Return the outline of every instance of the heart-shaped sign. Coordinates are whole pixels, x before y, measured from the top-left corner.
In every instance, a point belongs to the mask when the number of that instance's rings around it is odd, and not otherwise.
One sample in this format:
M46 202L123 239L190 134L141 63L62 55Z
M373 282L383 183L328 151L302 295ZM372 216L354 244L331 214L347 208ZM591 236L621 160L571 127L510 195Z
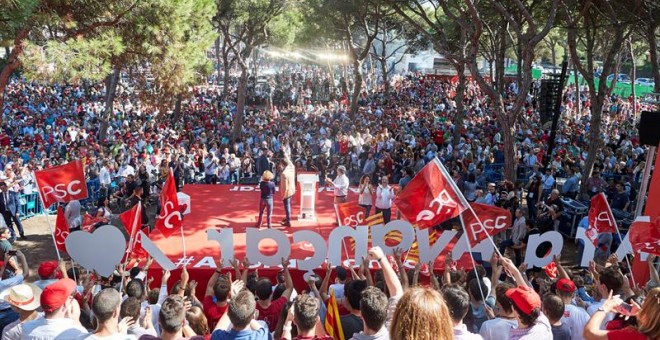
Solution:
M91 233L84 231L76 231L70 234L65 241L66 249L72 259L86 269L91 271L95 271L102 276L106 277L110 276L121 261L126 248L126 240L122 232L114 226L110 225L105 225L98 228Z

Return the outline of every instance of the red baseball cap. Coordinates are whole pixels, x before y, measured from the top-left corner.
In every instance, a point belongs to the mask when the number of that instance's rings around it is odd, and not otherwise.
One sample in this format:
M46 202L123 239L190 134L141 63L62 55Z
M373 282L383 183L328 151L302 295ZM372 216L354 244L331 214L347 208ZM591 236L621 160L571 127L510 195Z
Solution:
M58 266L58 262L54 260L50 261L45 261L41 263L38 269L38 273L41 279L47 279L51 278L51 277L57 268Z
M530 315L535 308L541 308L541 300L538 294L531 288L527 286L519 286L516 288L512 288L506 291L506 295L524 314Z
M52 312L62 307L76 289L76 283L72 280L68 278L61 279L56 282L45 287L41 295L40 301L43 312Z
M557 281L556 285L556 289L565 292L571 293L575 291L576 290L576 286L573 281L570 280L565 278L562 278Z

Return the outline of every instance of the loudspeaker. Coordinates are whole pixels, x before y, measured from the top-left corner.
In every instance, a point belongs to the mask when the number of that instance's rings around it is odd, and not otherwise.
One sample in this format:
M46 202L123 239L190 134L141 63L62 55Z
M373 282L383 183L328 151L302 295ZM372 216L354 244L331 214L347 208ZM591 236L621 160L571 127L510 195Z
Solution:
M643 145L653 146L657 146L660 142L660 112L656 112L642 111L639 125L639 129L640 143Z

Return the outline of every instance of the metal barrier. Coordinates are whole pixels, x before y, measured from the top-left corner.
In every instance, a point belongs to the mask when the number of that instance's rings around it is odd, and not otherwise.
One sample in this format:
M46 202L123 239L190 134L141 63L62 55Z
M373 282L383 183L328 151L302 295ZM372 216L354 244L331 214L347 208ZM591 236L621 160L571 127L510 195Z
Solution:
M38 193L34 192L29 194L19 194L18 196L20 204L18 211L22 220L43 212L43 208L41 202L39 198Z

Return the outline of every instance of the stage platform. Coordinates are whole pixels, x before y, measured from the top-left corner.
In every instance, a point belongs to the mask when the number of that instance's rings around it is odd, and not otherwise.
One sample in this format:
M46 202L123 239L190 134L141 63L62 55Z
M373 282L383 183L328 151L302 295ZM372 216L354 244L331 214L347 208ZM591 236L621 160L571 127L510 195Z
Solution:
M177 265L186 265L192 278L199 282L198 294L202 294L207 281L215 269L209 266L209 256L216 261L221 255L219 242L207 239L207 229L233 228L234 256L241 261L245 258L246 243L246 228L255 227L258 219L260 192L255 185L185 185L182 191L191 197L191 213L185 216L183 222L183 238L178 232L166 239L156 229L149 236L163 252ZM331 188L322 186L317 188L316 210L317 218L316 222L298 221L299 208L298 195L292 200L292 227L286 228L281 226L280 222L285 216L283 205L279 192L275 195L272 221L273 227L286 233L291 243L291 259L303 259L312 254L314 250L304 243L293 244L291 235L294 231L311 230L327 239L332 229L336 227L334 205L334 194ZM276 251L276 243L271 240L264 240L258 246L265 255L273 255ZM304 271L290 268L297 289L303 289L306 285L303 278ZM269 277L273 280L282 268L276 267L268 268L260 266L258 270L259 275ZM357 200L357 188L352 188L348 196L348 201ZM153 268L151 273L156 281L160 280L160 268ZM178 278L181 270L172 271L171 286ZM320 274L325 274L325 265L315 270ZM266 215L264 211L263 228L266 228ZM224 268L223 271L230 271L232 268ZM183 239L185 238L185 258ZM153 282L155 287L159 282Z

